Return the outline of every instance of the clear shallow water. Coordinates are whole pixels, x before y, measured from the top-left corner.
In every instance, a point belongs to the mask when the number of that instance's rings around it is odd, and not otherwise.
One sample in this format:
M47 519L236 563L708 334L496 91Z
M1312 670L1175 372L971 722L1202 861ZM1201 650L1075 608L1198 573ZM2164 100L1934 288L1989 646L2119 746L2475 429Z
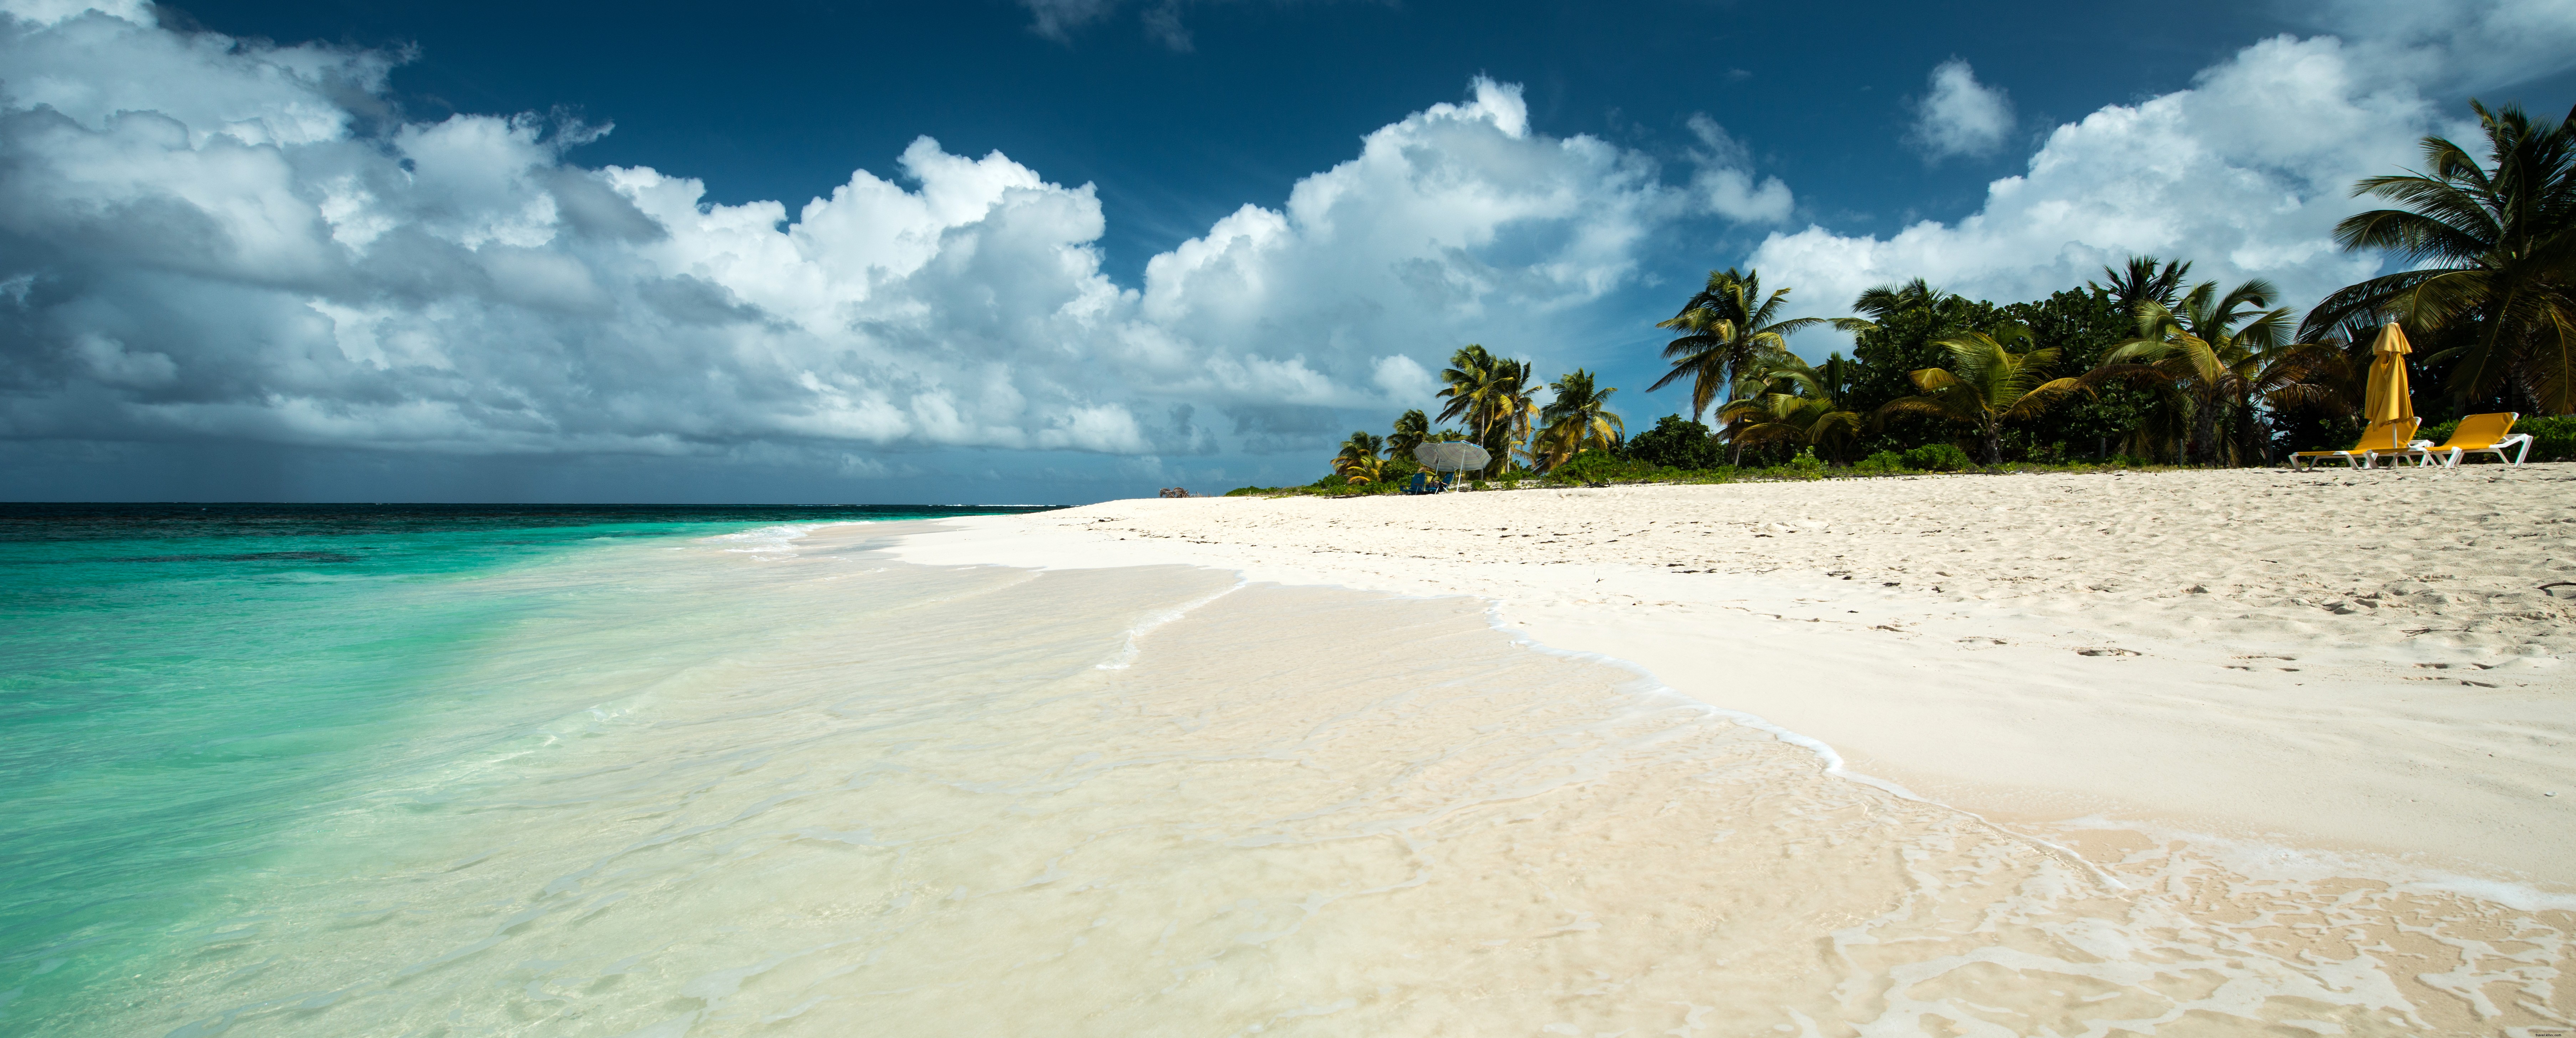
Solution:
M564 709L540 690L478 681L477 668L489 643L617 588L544 578L606 548L699 538L778 524L907 519L1011 510L945 508L0 505L0 788L7 820L0 828L0 1032L97 1014L96 984L153 968L183 929L286 849L300 823L386 781L446 762Z
M223 781L162 784L266 824L176 841L125 884L163 899L123 937L0 960L1 1030L49 1035L759 1035L1654 1034L1709 1035L2516 1034L2576 1014L2567 903L2414 884L2347 863L2116 829L2025 833L1825 774L1817 757L1600 662L1528 651L1488 626L1479 603L1255 586L1206 570L1029 571L903 567L865 549L888 528L758 528L702 536L613 539L428 582L386 608L430 624L458 597L513 606L418 660L381 713L308 726L340 741L257 805L216 795Z

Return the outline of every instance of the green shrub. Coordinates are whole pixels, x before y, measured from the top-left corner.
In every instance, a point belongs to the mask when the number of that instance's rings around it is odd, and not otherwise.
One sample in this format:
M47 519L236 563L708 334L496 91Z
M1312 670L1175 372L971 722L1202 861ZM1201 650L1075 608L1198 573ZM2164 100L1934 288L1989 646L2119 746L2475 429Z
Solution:
M2576 461L2576 415L2527 418L2517 423L2517 430L2532 434L2535 440L2528 461Z
M1823 478L1828 465L1816 457L1812 448L1805 448L1785 466L1790 477L1812 481Z
M1953 444L1935 442L1906 451L1902 458L1905 467L1925 471L1959 471L1975 467L1966 453Z
M1588 450L1579 453L1551 470L1544 479L1552 485L1583 484L1648 478L1660 468L1650 463L1623 459L1606 452Z
M1631 460L1656 469L1696 470L1716 467L1724 458L1724 448L1715 439L1706 425L1675 415L1661 417L1652 429L1629 438L1620 445L1620 451Z
M1906 471L1903 456L1894 451L1882 450L1852 465L1850 470L1857 475L1880 475L1900 473Z

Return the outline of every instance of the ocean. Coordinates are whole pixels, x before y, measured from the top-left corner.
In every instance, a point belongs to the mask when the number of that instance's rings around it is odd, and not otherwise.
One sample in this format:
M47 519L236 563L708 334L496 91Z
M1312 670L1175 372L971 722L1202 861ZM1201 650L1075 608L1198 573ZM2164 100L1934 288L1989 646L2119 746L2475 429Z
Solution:
M496 654L539 630L566 630L633 607L600 564L789 523L896 520L1016 510L861 507L78 505L0 505L0 785L9 808L0 835L0 1033L132 1033L130 1020L99 1001L102 988L157 977L176 950L201 941L206 920L228 918L245 890L298 853L304 824L364 805L390 785L423 780L560 719L591 686L574 677L495 672Z
M1496 629L1481 602L1254 584L1204 568L1037 570L908 566L873 548L937 516L897 510L12 509L0 514L0 789L0 1033L36 1035L1198 1035L1301 1034L1970 1035L2527 1033L2576 1009L2557 973L2576 921L2564 904L2507 889L2385 875L2342 861L2121 829L2008 827L1836 774L1816 748L1610 661L1532 647Z

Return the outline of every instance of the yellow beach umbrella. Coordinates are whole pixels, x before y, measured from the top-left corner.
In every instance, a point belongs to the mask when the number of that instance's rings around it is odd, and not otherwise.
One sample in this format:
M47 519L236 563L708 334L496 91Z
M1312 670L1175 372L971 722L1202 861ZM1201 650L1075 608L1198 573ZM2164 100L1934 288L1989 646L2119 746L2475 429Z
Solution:
M2383 326L2373 346L2374 356L2369 370L2365 395L2364 422L2377 423L2410 419L2415 416L2404 358L2412 348L2398 324L2392 322Z

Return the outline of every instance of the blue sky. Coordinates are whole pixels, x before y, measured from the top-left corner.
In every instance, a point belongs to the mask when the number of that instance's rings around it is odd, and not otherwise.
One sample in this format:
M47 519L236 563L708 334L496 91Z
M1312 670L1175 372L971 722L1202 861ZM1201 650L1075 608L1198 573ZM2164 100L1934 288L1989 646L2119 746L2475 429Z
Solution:
M2271 276L2300 304L2377 266L2324 243L2352 178L2407 162L2419 134L2456 131L2470 93L2558 115L2576 95L2576 13L2547 0L2299 5L1908 5L965 2L945 5L759 4L202 3L156 9L119 0L0 0L0 279L0 480L20 499L1065 501L1312 479L1340 435L1430 402L1427 375L1465 341L1604 373L1634 428L1685 403L1639 392L1656 374L1652 328L1710 267L1753 264L1815 314L1839 314L1858 288L1914 276L1998 301L2045 294L2132 250L2190 257L2213 277Z

